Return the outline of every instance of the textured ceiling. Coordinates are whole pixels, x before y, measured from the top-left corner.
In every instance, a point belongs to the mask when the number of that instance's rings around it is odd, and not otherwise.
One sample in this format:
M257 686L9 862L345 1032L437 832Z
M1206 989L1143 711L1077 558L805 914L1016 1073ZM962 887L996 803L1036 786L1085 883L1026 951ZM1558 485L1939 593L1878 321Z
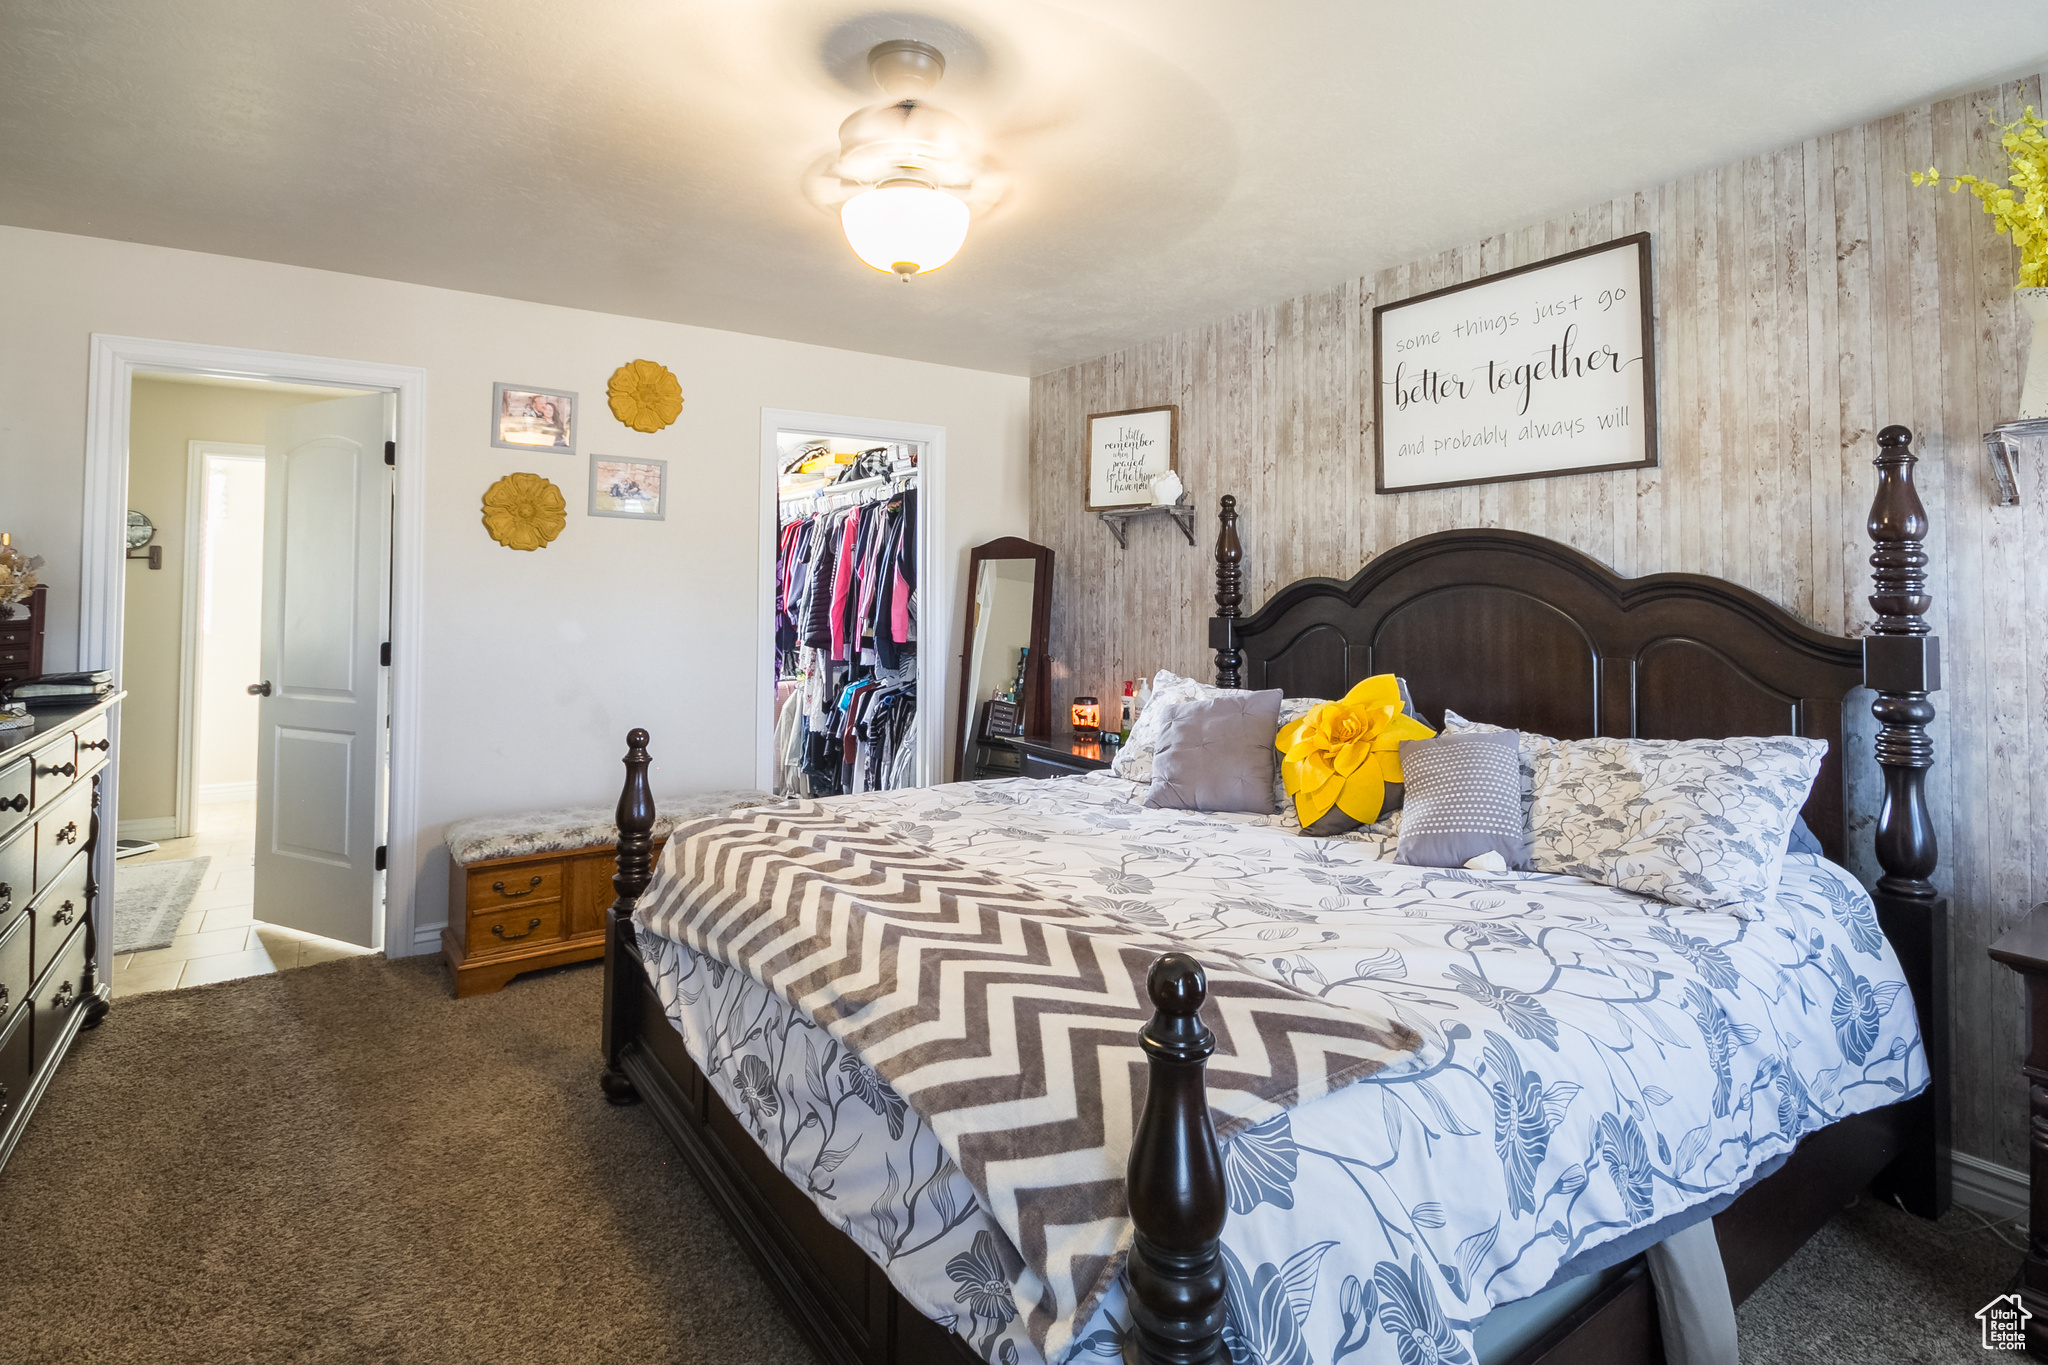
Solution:
M828 0L354 0L0 0L0 222L283 262L1024 374L1054 368L1237 309L1315 288L1514 225L2048 63L2048 5L2038 0L1563 0L1454 6L1371 0L1252 4L1222 0L1105 0L1087 5L953 0L892 12ZM934 42L952 66L933 98L983 130L1012 183L952 266L906 285L862 266L799 187L848 112L878 100L860 59L871 43L900 35Z

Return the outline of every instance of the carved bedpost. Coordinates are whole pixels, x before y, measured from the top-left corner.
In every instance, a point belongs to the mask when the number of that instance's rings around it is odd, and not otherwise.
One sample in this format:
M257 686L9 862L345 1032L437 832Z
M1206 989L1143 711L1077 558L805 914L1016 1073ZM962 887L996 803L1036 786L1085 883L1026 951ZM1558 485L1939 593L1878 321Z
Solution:
M1237 530L1238 515L1235 496L1225 494L1221 500L1218 535L1215 552L1217 614L1210 620L1210 645L1215 650L1216 686L1235 690L1241 686L1240 668L1241 654L1237 647L1235 628L1242 599L1242 549Z
M1214 1049L1214 1037L1197 1015L1206 997L1206 980L1198 963L1185 953L1162 954L1148 972L1148 991L1157 1013L1138 1036L1150 1063L1145 1105L1133 1138L1127 1185L1135 1233L1129 1260L1130 1297L1142 1365L1218 1365L1227 1359L1222 1344L1225 1283L1218 1242L1228 1209L1220 1153L1205 1097L1204 1064Z
M1933 747L1926 728L1936 713L1928 695L1940 689L1940 648L1925 618L1932 601L1926 591L1926 513L1913 483L1912 433L1896 424L1879 432L1878 485L1868 521L1875 592L1868 598L1878 617L1864 644L1864 681L1877 695L1871 709L1880 726L1874 749L1883 774L1885 795L1875 835L1875 852L1882 871L1873 895L1881 926L1898 953L1914 999L1931 1079L1929 1089L1911 1104L1914 1118L1899 1155L1876 1182L1876 1188L1921 1216L1939 1217L1951 1200L1947 906L1932 884L1938 851L1924 790Z
M656 812L648 781L648 731L636 728L627 735L626 776L615 818L619 829L616 872L612 881L617 897L607 913L604 995L607 1005L602 1022L602 1046L605 1063L599 1086L611 1104L631 1104L639 1099L638 1091L619 1066L621 1051L634 1035L640 991L645 988L644 975L628 955L634 931L631 920L638 899L652 879L651 844Z

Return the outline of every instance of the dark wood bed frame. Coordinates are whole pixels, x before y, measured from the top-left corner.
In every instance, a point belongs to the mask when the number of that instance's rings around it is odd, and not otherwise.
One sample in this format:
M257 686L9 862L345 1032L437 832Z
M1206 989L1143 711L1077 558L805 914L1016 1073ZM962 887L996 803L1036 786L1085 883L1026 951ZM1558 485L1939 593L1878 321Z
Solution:
M1340 696L1364 676L1397 671L1427 705L1567 739L1602 735L1676 739L1787 733L1826 739L1831 751L1803 813L1831 859L1842 861L1849 829L1842 757L1843 699L1860 684L1872 688L1885 796L1875 827L1877 913L1910 983L1933 1082L1921 1096L1823 1128L1714 1220L1733 1296L1738 1304L1837 1211L1866 1189L1930 1219L1950 1204L1947 908L1931 884L1937 853L1923 793L1940 653L1925 620L1926 516L1912 482L1911 433L1895 425L1879 433L1878 488L1869 519L1877 621L1864 641L1820 633L1758 595L1715 578L1677 573L1625 580L1570 547L1502 529L1450 531L1413 540L1374 559L1352 580L1307 579L1282 589L1257 613L1241 615L1241 547L1235 498L1222 498L1212 639L1220 687L1282 688L1294 696ZM648 733L631 732L618 818L621 834L605 959L602 1092L614 1103L646 1102L821 1356L835 1365L977 1360L965 1344L904 1302L881 1271L779 1171L706 1083L650 987L629 919L652 874ZM1129 1165L1131 1304L1146 1365L1207 1365L1221 1361L1224 1284L1217 1248L1228 1206L1202 1075L1213 1041L1197 1016L1205 988L1194 960L1170 953L1152 971L1155 1017L1141 1034L1151 1078ZM1514 1365L1654 1365L1664 1359L1652 1289L1641 1257L1516 1357Z

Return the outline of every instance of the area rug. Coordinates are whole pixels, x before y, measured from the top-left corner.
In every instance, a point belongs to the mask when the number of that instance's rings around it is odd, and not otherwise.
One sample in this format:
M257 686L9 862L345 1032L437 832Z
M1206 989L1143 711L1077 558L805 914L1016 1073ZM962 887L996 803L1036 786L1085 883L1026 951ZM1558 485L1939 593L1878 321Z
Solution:
M0 1178L0 1229L32 1230L38 1248L77 1248L77 1255L0 1253L0 1361L170 1365L286 1361L299 1365L606 1365L610 1363L807 1365L814 1357L644 1105L613 1109L598 1093L601 963L523 976L498 993L454 1001L438 959L363 956L208 986L116 999L103 1024L74 1044Z
M113 951L119 955L169 946L210 865L210 857L140 863L117 863L115 870Z

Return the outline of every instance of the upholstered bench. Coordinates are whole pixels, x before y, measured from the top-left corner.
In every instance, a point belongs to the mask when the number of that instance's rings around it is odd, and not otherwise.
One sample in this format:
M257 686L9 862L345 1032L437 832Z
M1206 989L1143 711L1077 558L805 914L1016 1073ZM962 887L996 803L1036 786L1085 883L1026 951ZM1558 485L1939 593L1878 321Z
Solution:
M448 924L441 938L457 997L497 991L516 974L603 956L606 909L612 904L617 832L612 808L592 806L479 817L453 822L445 832L451 858ZM656 854L675 825L779 799L765 792L724 790L657 799Z

